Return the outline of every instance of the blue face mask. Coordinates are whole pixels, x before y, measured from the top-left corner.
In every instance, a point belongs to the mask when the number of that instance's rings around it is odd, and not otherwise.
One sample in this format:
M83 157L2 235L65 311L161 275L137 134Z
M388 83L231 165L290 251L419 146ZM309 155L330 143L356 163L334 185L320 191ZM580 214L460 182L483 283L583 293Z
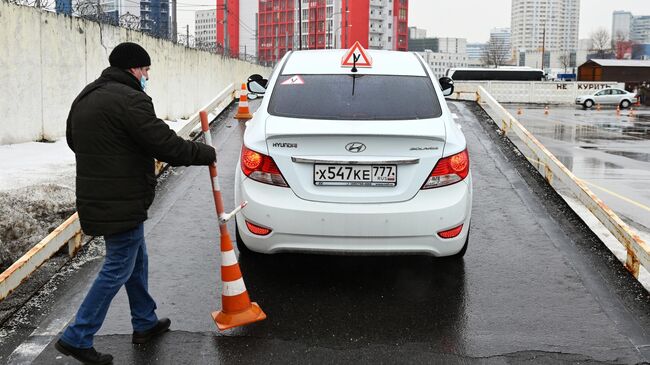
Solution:
M143 91L145 90L146 86L146 79L143 74L140 80L140 84Z

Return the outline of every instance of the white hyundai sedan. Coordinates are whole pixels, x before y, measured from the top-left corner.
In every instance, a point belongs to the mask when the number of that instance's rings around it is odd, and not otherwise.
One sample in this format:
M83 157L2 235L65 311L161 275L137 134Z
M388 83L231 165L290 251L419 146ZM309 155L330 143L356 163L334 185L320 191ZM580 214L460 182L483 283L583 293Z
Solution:
M289 52L277 65L268 81L255 74L249 80L249 91L266 93L263 102L247 125L236 175L235 198L237 204L247 200L248 205L236 215L238 246L241 252L277 253L282 252L382 254L419 254L462 257L467 249L472 203L472 181L465 137L453 119L444 98L453 92L453 81L447 78L436 81L429 68L416 53L366 50L360 67L344 65L346 50L310 50Z

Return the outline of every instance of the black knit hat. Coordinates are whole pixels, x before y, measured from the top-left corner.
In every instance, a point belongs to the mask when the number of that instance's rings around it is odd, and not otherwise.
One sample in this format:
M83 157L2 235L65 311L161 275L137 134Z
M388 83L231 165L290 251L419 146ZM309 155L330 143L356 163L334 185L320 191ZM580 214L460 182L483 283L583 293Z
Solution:
M118 45L114 48L109 56L109 62L111 66L123 69L135 68L149 66L151 65L151 60L145 49L136 43L129 42L125 42Z

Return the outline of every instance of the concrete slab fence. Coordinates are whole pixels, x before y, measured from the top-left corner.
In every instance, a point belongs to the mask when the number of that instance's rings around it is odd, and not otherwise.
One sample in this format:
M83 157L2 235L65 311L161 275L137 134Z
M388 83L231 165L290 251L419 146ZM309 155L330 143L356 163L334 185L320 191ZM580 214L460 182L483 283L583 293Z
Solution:
M270 72L269 68L192 49L164 40L154 38L139 32L24 6L18 6L0 0L0 89L0 109L2 113L0 124L0 145L45 139L52 140L64 136L66 119L71 103L84 86L96 79L104 68L108 67L108 55L119 42L130 41L141 44L151 56L152 63L147 92L153 99L157 114L160 118L171 120L188 117L210 101L229 84L239 85L255 72L267 76Z
M504 103L523 103L546 104L574 104L576 97L581 95L590 94L602 89L615 87L620 88L624 87L624 83L608 82L556 82L540 81L536 82L518 81L485 81L481 82L469 81L457 81L455 84L455 92L459 94L470 94L478 92L478 86L482 87L499 102ZM467 96L471 99L473 95Z

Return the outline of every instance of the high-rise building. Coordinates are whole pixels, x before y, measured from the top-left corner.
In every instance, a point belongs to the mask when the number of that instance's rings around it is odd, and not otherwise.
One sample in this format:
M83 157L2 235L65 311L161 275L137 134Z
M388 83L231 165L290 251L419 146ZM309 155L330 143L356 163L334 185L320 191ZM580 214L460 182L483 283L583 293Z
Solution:
M466 54L466 50L467 42L465 38L453 38L446 37L442 38L438 38L438 48L437 52L453 54Z
M632 41L636 43L650 43L650 16L634 16L631 12L623 11L614 11L612 18L612 38L614 42L623 41Z
M217 7L216 16L216 37L217 49L222 53L226 47L228 49L231 56L239 56L239 24L240 4L240 0L217 0L216 3ZM246 9L246 11L255 11L255 9Z
M70 0L55 0L55 9L57 13L60 13L68 15L72 15L72 1Z
M439 78L446 75L447 70L451 68L462 68L470 66L469 60L467 54L463 53L459 53L433 52L429 50L422 52L418 52L423 58L425 62L429 65L436 78Z
M511 23L511 43L516 56L523 52L532 51L569 51L577 49L579 24L580 0L512 0Z
M305 49L348 48L358 40L364 47L372 49L408 50L408 0L257 0L255 5L250 3L254 0L217 0L217 44L223 45L223 3L227 4L228 43L231 53L241 53L249 47L243 43L243 38L256 39L255 50L260 61L267 62L276 62L289 50L301 47ZM257 12L257 19L245 18L248 14Z
M504 60L508 61L512 59L511 29L509 28L493 28L490 33L490 43L493 48L503 53L502 56Z
M612 18L612 29L611 36L613 40L618 41L626 41L630 39L633 19L634 18L631 12L623 11L614 11Z
M216 16L216 9L210 9L208 10L199 10L195 12L195 46L200 47L198 48L216 49L216 29L217 25Z
M466 45L466 49L467 55L469 60L474 61L483 59L485 52L487 48L487 44L483 43L469 43Z
M409 39L423 39L427 38L427 33L426 29L423 29L415 27L409 27Z
M140 0L140 26L142 31L156 37L163 38L169 38L171 34L170 28L169 9L169 0Z
M452 54L459 53L466 54L466 47L467 43L465 38L457 38L437 37L435 38L409 39L409 44L408 51L421 52L428 50L435 53L448 53Z
M650 43L650 16L634 16L631 34L631 40L638 43L645 44Z

